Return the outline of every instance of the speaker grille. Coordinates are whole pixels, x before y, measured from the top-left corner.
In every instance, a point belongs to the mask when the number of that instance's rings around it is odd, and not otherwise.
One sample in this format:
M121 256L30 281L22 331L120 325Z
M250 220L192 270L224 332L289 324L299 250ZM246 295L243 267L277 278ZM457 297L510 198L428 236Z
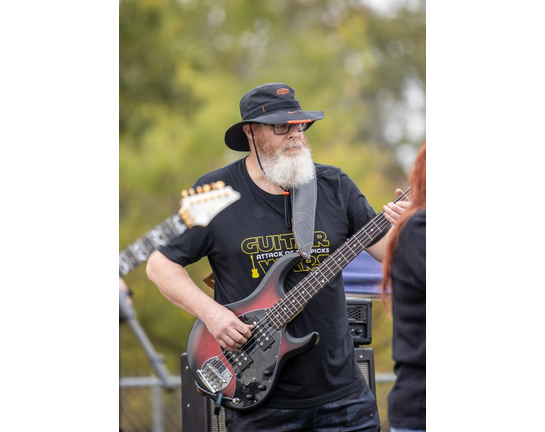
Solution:
M210 397L205 397L208 402L208 415L209 425L208 432L226 432L227 430L225 426L225 409L221 408L219 415L219 430L218 427L218 421L217 417L214 413L214 402Z
M356 348L355 351L357 364L369 387L372 392L376 397L375 375L374 362L374 356L373 349L369 347L363 348Z
M368 385L370 386L370 372L369 363L366 361L360 361L362 362L358 362L358 366L364 377Z
M366 315L366 311L364 308L358 307L352 307L348 306L347 309L348 318L349 320L353 320L359 322L366 322L367 318Z

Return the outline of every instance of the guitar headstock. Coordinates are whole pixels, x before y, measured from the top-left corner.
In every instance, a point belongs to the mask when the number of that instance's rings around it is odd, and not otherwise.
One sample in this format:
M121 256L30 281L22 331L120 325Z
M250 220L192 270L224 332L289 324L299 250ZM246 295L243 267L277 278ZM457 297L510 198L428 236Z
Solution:
M232 189L230 186L225 186L225 182L219 181L209 185L199 186L195 189L191 189L182 191L182 198L180 204L180 208L178 212L185 224L190 228L193 226L207 226L214 217L231 204L240 199L240 194Z

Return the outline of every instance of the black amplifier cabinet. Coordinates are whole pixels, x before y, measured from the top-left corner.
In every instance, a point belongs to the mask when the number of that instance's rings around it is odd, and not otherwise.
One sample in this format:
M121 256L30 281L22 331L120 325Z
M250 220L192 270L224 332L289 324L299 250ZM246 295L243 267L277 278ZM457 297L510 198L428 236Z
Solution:
M366 345L371 344L372 338L372 300L366 298L362 299L358 298L351 298L347 297L347 311L349 328L355 346Z
M225 408L222 407L219 414L219 419L214 413L214 402L211 398L203 396L197 392L196 383L189 369L187 353L181 354L181 393L182 415L182 432L226 432L225 421Z
M222 407L217 417L214 413L214 402L211 398L201 396L196 389L195 381L189 369L187 357L187 353L181 354L181 378L182 432L224 432L227 430L225 426L225 408ZM375 369L374 366L374 353L372 347L356 347L355 352L356 360L359 368L376 399Z

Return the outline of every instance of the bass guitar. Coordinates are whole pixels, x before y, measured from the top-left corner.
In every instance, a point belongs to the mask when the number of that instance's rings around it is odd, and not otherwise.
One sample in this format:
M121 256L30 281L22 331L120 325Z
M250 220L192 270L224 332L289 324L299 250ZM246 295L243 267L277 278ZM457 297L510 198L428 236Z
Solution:
M196 321L190 333L187 346L187 358L189 367L200 392L209 396L219 405L238 411L247 411L262 405L270 395L276 384L282 367L289 358L309 350L319 342L319 334L314 332L300 338L295 338L288 333L285 327L321 289L334 279L355 257L384 233L391 226L382 211L371 220L316 268L286 293L284 289L284 280L287 274L298 262L301 258L298 254L289 254L279 258L267 273L255 291L243 300L227 305L243 322L254 325L250 339L237 351L227 351L222 349L201 320ZM409 199L410 187L393 201L396 202Z
M179 210L175 215L167 219L121 251L119 255L119 270L120 276L124 276L149 258L152 252L159 247L167 244L186 230L194 226L207 226L214 217L230 205L240 199L240 194L220 181L210 185L198 186L196 190L182 191L182 197Z

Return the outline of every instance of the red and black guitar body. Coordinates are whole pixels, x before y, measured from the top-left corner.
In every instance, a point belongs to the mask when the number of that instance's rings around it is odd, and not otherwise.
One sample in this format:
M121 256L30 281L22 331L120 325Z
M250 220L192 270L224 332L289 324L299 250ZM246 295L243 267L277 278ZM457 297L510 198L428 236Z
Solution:
M280 258L269 271L255 291L248 298L225 306L231 310L243 321L254 326L252 337L242 348L235 352L224 351L208 331L203 322L197 319L190 334L187 347L189 366L199 386L215 399L222 393L222 405L230 409L241 411L256 408L265 401L277 382L281 368L288 359L310 349L319 342L319 334L314 332L302 338L294 338L286 331L285 324L273 307L285 296L284 281L286 275L301 258L298 254L291 254Z
M301 258L298 254L294 253L282 257L276 261L257 288L249 297L226 306L231 310L243 321L254 326L250 340L239 350L235 352L223 351L201 320L197 320L190 334L188 342L188 363L191 371L201 389L220 404L230 409L241 411L253 409L264 403L276 384L282 367L289 358L315 347L319 340L319 335L316 331L301 338L294 338L285 329L286 325L305 307L309 300L334 279L348 263L389 229L391 225L385 217L383 210L311 272L286 293L284 287L284 282L287 274ZM394 202L407 199L411 188L409 187L402 195L398 196Z

